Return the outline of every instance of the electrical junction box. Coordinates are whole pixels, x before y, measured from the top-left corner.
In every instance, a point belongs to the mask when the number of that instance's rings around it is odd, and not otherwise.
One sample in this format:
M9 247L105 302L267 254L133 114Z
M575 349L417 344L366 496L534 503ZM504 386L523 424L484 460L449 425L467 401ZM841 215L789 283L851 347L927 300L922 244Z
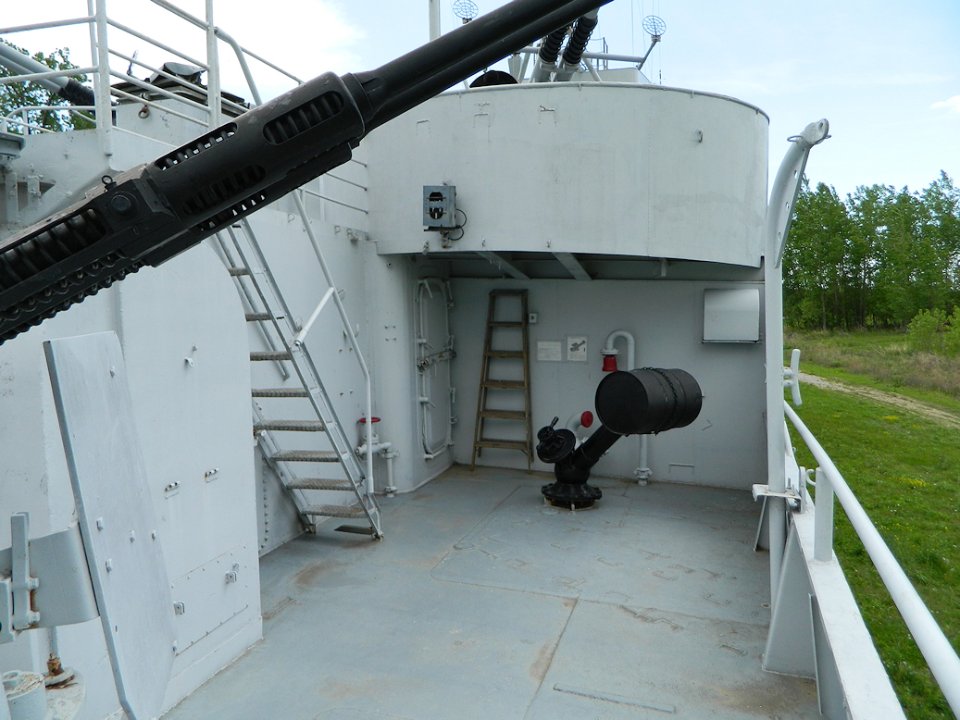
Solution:
M456 187L452 185L441 185L437 186L423 186L423 225L425 229L438 231L454 229L458 226L456 219Z
M737 289L708 289L704 291L703 342L724 343L758 343L760 338L760 292L758 288L739 288Z

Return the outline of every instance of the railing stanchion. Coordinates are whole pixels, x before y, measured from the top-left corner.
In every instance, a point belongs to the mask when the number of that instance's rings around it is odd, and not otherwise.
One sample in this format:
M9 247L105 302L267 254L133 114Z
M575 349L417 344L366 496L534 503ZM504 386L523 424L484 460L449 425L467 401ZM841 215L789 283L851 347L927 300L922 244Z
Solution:
M816 471L815 526L815 535L814 558L819 561L829 561L833 558L834 496L833 487L828 476L823 471L821 467L817 467Z
M111 102L109 51L107 38L108 32L108 22L106 0L95 0L95 22L91 27L92 50L98 70L94 75L96 114L96 126L102 154L109 159L113 155L111 133L113 118L113 112Z

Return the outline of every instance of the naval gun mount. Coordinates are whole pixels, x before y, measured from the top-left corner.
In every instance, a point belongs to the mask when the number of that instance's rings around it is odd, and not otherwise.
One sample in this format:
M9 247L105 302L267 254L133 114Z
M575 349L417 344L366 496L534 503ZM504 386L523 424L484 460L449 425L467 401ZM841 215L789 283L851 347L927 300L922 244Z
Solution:
M588 483L591 469L607 450L624 435L657 433L691 424L700 414L703 396L698 382L686 371L679 369L642 368L629 371L617 371L606 376L598 385L595 398L595 407L602 426L578 447L573 432L567 429L555 429L558 417L538 431L537 455L544 462L554 464L555 482L542 487L541 492L550 503L558 507L576 509L589 507L602 497L602 490Z
M515 0L372 71L343 74L325 73L237 117L153 161L112 176L104 174L102 186L91 190L85 199L10 237L0 237L0 344L146 266L157 266L310 180L352 159L352 152L371 131L462 80L613 0Z

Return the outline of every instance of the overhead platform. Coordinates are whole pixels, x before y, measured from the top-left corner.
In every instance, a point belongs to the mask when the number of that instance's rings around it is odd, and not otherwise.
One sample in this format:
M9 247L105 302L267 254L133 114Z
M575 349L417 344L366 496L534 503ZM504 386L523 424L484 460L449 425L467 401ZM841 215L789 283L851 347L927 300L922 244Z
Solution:
M569 256L585 252L624 256L663 257L760 267L763 224L766 215L768 119L758 108L728 97L654 85L619 83L537 83L473 89L443 94L378 129L364 141L369 160L370 232L381 254L468 251L480 253L538 252L556 255L575 276L580 272Z
M598 280L701 280L762 281L762 271L758 268L727 264L675 259L627 256L581 252L576 253L512 251L494 251L466 252L455 249L448 251L411 254L414 262L430 273L440 272L447 277L528 280L546 279L587 281Z

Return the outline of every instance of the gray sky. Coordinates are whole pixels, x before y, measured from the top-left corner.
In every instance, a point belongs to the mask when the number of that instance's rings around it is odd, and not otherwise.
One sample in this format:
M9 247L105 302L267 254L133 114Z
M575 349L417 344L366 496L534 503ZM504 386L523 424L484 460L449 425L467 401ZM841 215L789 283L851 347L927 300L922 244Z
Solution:
M612 52L643 54L649 39L639 26L644 15L657 14L667 23L667 31L644 70L654 82L730 95L761 107L771 118L771 165L775 168L786 149L786 136L800 132L808 122L828 117L833 137L814 151L806 170L812 181L832 184L843 197L858 185L879 183L918 190L936 178L942 168L960 185L960 3L955 0L920 0L911 4L881 0L809 0L805 3L691 0L616 0L602 9L596 37L606 37ZM229 0L220 0L215 21L247 47L306 78L327 70L342 72L370 69L427 41L427 0ZM202 54L202 38L188 27L167 21L146 0L110 0L110 13L125 24L147 28L170 45ZM0 15L0 27L87 14L85 0L45 0L41 3L5 3ZM87 62L86 33L62 29L3 37L37 51L69 45L75 63ZM155 63L165 58L134 37L124 37L120 43L128 54L139 49L139 58ZM445 31L459 23L450 10L451 0L442 0ZM202 0L181 0L178 5L199 16L205 11ZM483 13L503 4L502 0L475 0ZM280 90L279 78L262 75L263 87ZM225 87L243 92L238 75Z

